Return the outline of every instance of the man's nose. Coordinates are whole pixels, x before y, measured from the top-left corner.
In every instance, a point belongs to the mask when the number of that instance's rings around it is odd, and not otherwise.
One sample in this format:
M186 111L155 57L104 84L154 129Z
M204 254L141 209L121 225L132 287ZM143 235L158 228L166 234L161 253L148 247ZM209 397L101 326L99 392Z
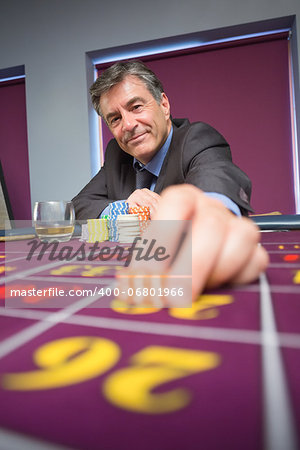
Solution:
M130 112L125 112L127 113L123 113L122 124L124 132L125 131L131 131L135 128L136 124L136 121L134 117Z

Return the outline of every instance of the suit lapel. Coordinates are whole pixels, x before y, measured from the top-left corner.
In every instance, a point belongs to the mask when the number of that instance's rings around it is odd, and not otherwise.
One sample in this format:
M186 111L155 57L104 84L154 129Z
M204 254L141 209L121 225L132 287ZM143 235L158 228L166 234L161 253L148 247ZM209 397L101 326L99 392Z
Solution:
M128 198L131 194L136 188L136 175L132 165L132 164L131 160L129 163L124 163L121 165L120 182L120 188L121 192L118 194L123 198Z

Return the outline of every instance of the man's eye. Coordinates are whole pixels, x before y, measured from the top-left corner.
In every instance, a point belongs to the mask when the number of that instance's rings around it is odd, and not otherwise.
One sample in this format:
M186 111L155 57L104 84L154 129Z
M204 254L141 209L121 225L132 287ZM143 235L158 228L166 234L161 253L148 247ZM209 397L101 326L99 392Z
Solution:
M142 107L142 105L138 104L133 106L133 110L137 111L141 109Z
M112 125L112 126L116 124L119 119L119 117L115 117L110 120L110 125Z

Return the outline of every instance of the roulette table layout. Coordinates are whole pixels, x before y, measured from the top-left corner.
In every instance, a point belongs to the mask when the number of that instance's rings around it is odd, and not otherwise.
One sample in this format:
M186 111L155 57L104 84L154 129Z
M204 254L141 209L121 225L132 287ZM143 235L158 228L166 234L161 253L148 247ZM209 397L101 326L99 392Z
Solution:
M269 269L257 281L245 286L228 286L204 292L190 308L128 307L114 296L112 281L120 265L116 258L105 262L93 261L39 260L35 253L28 262L28 240L1 243L0 252L1 272L0 323L0 449L123 449L162 450L173 449L288 450L299 448L300 398L300 231L262 233L262 244L270 255ZM79 241L73 240L75 248Z

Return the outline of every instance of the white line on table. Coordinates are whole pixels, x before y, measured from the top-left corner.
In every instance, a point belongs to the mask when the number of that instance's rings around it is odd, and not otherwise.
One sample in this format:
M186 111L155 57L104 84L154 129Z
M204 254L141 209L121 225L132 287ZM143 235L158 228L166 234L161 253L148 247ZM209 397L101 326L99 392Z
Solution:
M271 296L270 288L265 274L260 275L261 299L261 316L262 338L262 355L263 377L264 407L265 429L265 448L268 450L293 450L297 449L297 440L295 427L283 364L278 333L277 332Z

